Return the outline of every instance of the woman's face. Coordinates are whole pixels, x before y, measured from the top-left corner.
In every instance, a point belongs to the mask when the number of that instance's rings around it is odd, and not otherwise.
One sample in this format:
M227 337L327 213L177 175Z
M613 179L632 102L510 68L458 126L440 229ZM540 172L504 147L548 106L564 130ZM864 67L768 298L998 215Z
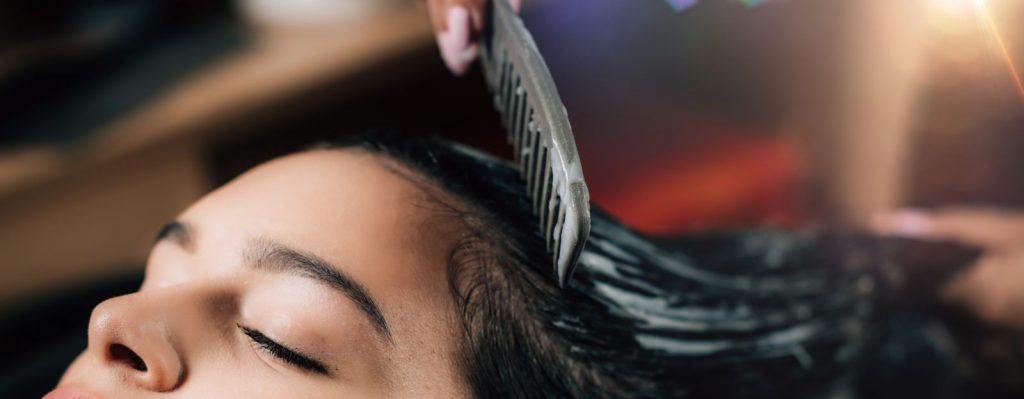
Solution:
M463 230L456 221L424 205L424 190L389 169L381 159L353 151L317 151L289 156L260 166L200 200L163 231L148 260L145 282L138 293L110 299L96 306L89 324L89 347L69 368L53 398L110 398L151 396L209 398L243 397L302 398L374 397L466 397L465 384L456 363L459 348L458 321L447 281L448 254Z

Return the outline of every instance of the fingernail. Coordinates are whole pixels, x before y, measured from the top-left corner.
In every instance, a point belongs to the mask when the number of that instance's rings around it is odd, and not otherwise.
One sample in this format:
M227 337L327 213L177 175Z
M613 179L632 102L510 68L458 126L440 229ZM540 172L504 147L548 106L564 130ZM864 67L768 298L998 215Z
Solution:
M472 63L478 56L479 48L477 45L471 45L463 50L458 56L458 60L466 64Z
M923 210L908 208L885 215L876 221L876 226L885 233L895 235L910 237L923 237L928 236L932 233L934 223L932 215L928 212Z
M469 11L464 6L453 6L448 10L446 31L439 34L438 41L442 57L448 67L455 75L463 75L477 55L476 46L470 45L470 30L471 24Z

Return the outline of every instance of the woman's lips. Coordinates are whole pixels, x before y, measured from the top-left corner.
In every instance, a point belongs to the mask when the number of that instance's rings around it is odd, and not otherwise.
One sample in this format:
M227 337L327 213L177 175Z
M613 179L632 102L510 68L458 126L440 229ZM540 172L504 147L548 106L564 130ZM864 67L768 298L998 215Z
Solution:
M92 393L73 386L60 386L43 397L43 399L100 399L100 397Z

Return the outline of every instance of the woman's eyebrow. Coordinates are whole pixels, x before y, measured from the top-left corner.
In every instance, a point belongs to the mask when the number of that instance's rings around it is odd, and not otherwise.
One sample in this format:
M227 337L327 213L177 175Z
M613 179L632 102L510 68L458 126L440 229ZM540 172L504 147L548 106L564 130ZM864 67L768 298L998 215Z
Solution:
M379 307L374 299L362 285L323 259L313 254L293 249L271 240L263 238L257 238L250 241L244 252L244 258L247 264L258 269L279 272L289 272L317 280L339 291L355 303L358 309L366 315L373 325L378 334L389 343L393 343L390 329Z
M188 223L178 220L174 220L164 225L159 231L154 242L168 240L180 246L190 252L194 250L194 229Z

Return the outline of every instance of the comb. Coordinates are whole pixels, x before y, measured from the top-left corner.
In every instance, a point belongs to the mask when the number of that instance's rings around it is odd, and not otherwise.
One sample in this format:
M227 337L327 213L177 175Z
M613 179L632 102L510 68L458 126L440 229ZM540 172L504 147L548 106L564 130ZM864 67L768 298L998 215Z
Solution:
M541 234L545 239L559 284L564 287L569 281L590 232L591 215L588 190L584 181L577 149L566 111L550 73L532 37L519 17L505 0L490 1L490 22L481 42L481 62L483 73L494 99L494 104L508 133L508 140L513 149L515 163L526 182L526 188L533 205L533 212L538 217Z

